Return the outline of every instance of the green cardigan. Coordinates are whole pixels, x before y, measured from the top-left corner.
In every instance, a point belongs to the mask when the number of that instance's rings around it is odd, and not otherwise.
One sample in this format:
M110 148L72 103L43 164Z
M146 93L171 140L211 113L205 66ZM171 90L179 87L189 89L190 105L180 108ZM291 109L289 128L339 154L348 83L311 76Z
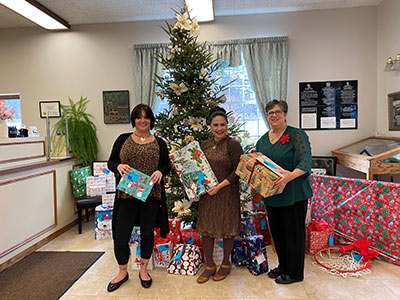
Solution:
M260 152L267 156L283 168L289 171L293 171L295 169L300 169L306 172L305 174L296 178L288 183L281 194L274 195L263 199L267 206L277 207L288 206L300 201L305 200L312 197L312 191L309 180L308 178L311 172L311 149L308 137L306 133L303 130L289 126L288 125L280 140L278 140L275 144L271 144L268 136L268 132L259 139L256 144L256 152Z

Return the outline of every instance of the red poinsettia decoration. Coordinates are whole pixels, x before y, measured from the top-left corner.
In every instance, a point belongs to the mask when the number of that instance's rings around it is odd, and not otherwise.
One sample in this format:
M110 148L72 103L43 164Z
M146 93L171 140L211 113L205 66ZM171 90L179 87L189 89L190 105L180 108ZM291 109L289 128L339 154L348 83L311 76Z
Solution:
M282 135L280 139L279 140L282 144L282 145L288 142L289 142L290 138L289 139L289 134L285 134L287 135Z

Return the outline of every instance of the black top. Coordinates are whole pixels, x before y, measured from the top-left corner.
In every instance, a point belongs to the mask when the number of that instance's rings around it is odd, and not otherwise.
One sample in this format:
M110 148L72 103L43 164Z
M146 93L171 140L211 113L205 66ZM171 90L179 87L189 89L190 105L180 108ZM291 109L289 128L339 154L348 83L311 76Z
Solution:
M167 208L166 199L165 187L163 178L170 173L171 168L168 149L166 144L162 138L154 136L155 137L160 149L160 158L158 164L158 170L164 175L160 183L162 188L160 206L158 213L156 227L160 227L160 234L164 239L169 231L168 222L168 212ZM121 164L120 156L120 152L123 145L127 139L131 136L132 132L122 134L118 137L114 143L108 162L108 169L115 173L117 186L121 178L121 177L117 169L118 165ZM138 219L135 226L139 226Z

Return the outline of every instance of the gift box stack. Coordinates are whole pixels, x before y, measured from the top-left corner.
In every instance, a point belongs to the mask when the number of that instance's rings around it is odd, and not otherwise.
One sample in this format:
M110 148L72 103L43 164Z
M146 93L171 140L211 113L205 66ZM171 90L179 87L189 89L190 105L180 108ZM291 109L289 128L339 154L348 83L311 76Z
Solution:
M219 183L209 164L204 153L202 151L198 142L197 141L193 141L175 153L170 157L172 165L178 174L180 180L184 186L186 194L190 200L198 200L199 196L206 193L207 190Z
M264 240L264 236L257 233L257 230L254 216L249 216L245 217L242 217L241 221L242 225L242 230L236 238L235 236L234 244L232 252L232 261L235 265L240 266L247 266L248 270L254 275L258 275L264 273L268 271L268 263L267 259L266 246Z
M244 180L253 188L264 197L268 197L277 194L282 193L284 187L278 189L274 188L274 181L282 177L282 173L280 171L282 168L267 157L261 153L255 152L256 153L243 154L240 159L236 172L239 177Z
M112 237L112 213L113 211L111 207L104 205L100 205L95 208L95 238L96 240L105 239L111 239Z
M114 173L110 171L107 167L107 162L93 162L93 177L88 177L87 182L88 196L93 196L102 195L102 204L110 207L114 206L115 195L116 189L116 182Z

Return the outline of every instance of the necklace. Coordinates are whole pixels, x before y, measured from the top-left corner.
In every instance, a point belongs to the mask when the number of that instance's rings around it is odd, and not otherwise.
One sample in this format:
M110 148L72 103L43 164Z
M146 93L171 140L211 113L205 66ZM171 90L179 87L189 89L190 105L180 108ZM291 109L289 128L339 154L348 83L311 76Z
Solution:
M287 127L286 125L283 130L279 131L278 134L274 134L271 130L270 135L270 139L272 143L276 142L281 136L285 131Z
M147 138L151 136L151 132L148 136L145 137L143 136L139 136L138 133L137 135L135 131L134 134L135 135L140 138L140 141L145 142Z

